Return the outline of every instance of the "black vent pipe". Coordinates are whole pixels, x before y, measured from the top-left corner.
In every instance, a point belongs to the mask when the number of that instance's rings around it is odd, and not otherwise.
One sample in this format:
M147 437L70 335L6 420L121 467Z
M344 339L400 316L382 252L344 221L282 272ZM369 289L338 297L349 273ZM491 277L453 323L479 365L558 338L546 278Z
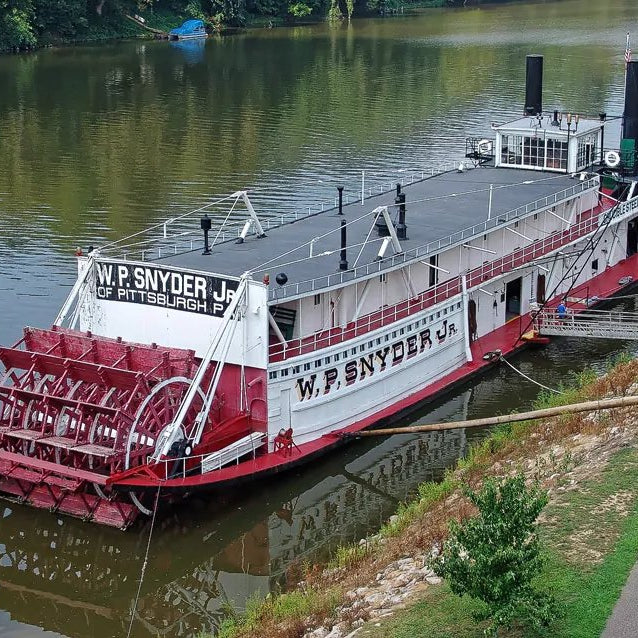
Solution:
M405 223L406 213L406 204L405 206L406 197L405 193L401 192L396 197L395 201L398 205L399 210L398 223L396 229L398 239L407 239L407 227Z
M345 219L341 221L341 246L340 255L339 270L348 270L348 263L346 257L346 245L347 241L346 226L347 223Z
M625 102L624 106L623 129L623 139L638 139L638 61L631 61L627 64L626 71Z
M542 114L542 95L543 73L543 55L526 55L526 84L525 107L524 112L526 116L534 116Z
M338 213L339 215L343 215L343 192L344 188L343 186L339 186L337 187L338 191Z

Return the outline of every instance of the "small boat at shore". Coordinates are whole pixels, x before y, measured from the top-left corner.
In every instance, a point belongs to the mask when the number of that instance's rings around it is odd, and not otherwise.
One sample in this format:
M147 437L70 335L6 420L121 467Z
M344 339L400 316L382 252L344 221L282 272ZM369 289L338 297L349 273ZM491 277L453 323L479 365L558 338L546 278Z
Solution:
M180 27L172 29L169 33L169 39L174 40L185 40L206 38L207 34L203 20L195 19L185 21Z
M227 490L308 463L346 441L346 436L413 409L421 402L472 377L525 344L536 313L570 299L570 312L589 307L590 299L604 300L635 281L638 267L638 165L634 151L638 133L638 62L628 62L621 148L605 147L606 132L619 118L542 110L542 56L528 56L525 106L519 118L492 126L492 138L468 137L464 159L354 196L339 186L335 204L286 215L259 213L246 190L239 190L188 213L165 220L126 238L77 254L78 279L50 329L26 328L21 341L0 351L0 495L29 504L124 529L140 514L152 515L159 500L187 498L195 492Z

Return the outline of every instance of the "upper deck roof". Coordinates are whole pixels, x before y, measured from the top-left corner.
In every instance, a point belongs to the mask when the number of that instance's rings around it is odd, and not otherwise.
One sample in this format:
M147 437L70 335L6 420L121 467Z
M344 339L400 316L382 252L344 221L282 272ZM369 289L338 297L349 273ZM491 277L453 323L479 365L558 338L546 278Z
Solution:
M525 116L498 126L494 129L502 133L534 131L548 134L555 137L568 135L576 137L600 130L605 124L605 122L588 118L581 118L575 115L571 117L571 125L568 132L567 119L567 115L560 113L559 118L558 125L554 124L554 120L553 115L545 114L541 117L531 116Z
M345 205L342 217L335 208L266 230L267 237L259 239L253 234L248 236L242 245L231 240L214 245L210 255L203 255L200 241L197 249L158 258L147 255L146 259L161 264L237 277L250 270L254 279L261 280L267 272L271 278L271 298L290 298L356 278L365 277L438 252L448 246L462 243L515 219L521 218L597 185L597 178L582 180L561 174L503 168L483 167L457 172L448 172L402 187L406 197L407 239L401 240L402 254L397 256L389 245L382 261L375 261L382 239L377 236L372 212L376 207L387 205L392 219L398 216L394 191L367 198L362 206L360 202ZM339 271L340 221L345 218L347 222L347 256L349 271ZM284 272L289 282L281 288L275 284L275 275ZM197 218L192 220L193 231L198 239L202 237ZM487 222L490 185L493 185L491 217ZM312 251L315 256L310 259L310 241L315 239Z

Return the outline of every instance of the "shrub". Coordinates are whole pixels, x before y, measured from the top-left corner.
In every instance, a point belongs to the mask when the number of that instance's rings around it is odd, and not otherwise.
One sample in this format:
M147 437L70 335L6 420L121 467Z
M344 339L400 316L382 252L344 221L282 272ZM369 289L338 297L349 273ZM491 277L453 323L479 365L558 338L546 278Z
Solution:
M492 479L486 480L480 492L464 488L466 496L478 510L478 514L460 523L453 521L450 525L450 535L433 566L437 574L447 579L453 592L460 596L466 594L483 602L483 608L476 620L490 619L491 623L486 631L490 635L497 635L498 627L511 627L515 620L539 629L550 624L556 616L556 605L550 596L535 589L532 583L542 567L540 544L536 530L536 519L547 502L547 494L536 485L531 488L526 487L524 478L519 476L498 481Z

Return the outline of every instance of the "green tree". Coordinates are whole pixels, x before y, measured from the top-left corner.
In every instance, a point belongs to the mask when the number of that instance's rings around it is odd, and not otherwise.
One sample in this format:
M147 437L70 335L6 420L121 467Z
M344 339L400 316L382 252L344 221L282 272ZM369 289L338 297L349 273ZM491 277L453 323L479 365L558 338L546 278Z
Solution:
M34 46L37 42L33 27L34 13L33 6L31 0L0 0L0 50L16 50L28 48Z
M450 526L450 535L434 565L435 572L448 580L452 591L459 596L466 594L483 602L485 607L476 620L492 620L486 634L496 636L499 627L511 627L515 620L539 629L547 626L556 618L557 608L551 596L536 589L532 583L542 567L540 542L537 534L536 519L547 502L547 494L536 485L530 488L526 487L524 477L519 476L500 481L486 480L481 490L477 492L466 487L465 494L478 510L477 515L461 523L453 521Z

